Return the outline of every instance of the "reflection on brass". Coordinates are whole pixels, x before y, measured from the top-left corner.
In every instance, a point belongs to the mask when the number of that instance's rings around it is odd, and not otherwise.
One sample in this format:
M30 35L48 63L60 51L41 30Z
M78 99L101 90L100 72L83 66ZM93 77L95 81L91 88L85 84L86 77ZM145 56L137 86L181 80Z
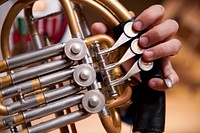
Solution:
M9 11L2 26L2 31L5 33L1 34L1 46L2 54L4 58L8 58L12 56L10 50L9 41L9 37L12 24L14 21L14 20L22 9L36 1L37 0L18 0L14 5L12 10Z
M76 19L75 14L72 7L70 0L59 0L64 9L65 13L66 14L70 29L71 33L72 33L72 37L79 37L80 35L80 30L78 26L77 20Z
M84 5L92 9L97 13L103 17L106 19L104 20L107 20L111 26L117 26L119 24L118 20L114 17L113 16L107 9L103 7L96 3L94 2L96 1L90 0L92 1L88 0L73 0L74 2L83 4Z
M126 87L122 95L120 95L117 99L109 100L108 103L108 108L116 108L127 103L131 98L132 93L132 89L129 85L127 88Z
M6 116L7 114L8 116L8 111L6 107L1 103L3 102L0 102L0 115Z
M7 75L0 78L0 86L2 87L6 87L10 85L12 85L12 79L10 75Z
M25 121L22 113L17 114L19 115L14 116L14 120L16 125L19 125L25 123Z
M18 132L19 133L29 133L28 130L29 129L25 129Z
M8 71L9 70L7 64L5 60L0 60L0 72Z
M80 4L89 8L106 20L110 27L112 28L130 19L136 15L131 11L129 11L125 8L116 0L59 0L60 3L67 18L72 37L72 38L76 38L83 39L81 32L84 29L79 24L81 17L82 12L76 12L74 5L75 6ZM11 28L15 19L20 12L24 9L25 11L26 20L28 24L29 31L31 35L39 35L36 26L35 28L34 17L32 11L32 5L38 0L17 0L11 8L8 13L5 19L2 27L1 40L1 46L3 58L12 58L9 41L10 34ZM120 116L116 109L125 105L130 101L132 93L131 87L123 84L118 86L113 87L116 91L119 96L114 98L103 94L107 101L105 107L109 113L109 114L99 116L104 127L108 133L121 133L121 121ZM26 97L34 95L34 99L33 102L37 101L38 105L44 104L48 102L50 103L54 100L58 100L54 97L58 96L59 100L63 98L64 93L55 91L63 87L64 86L59 86L62 82L58 83L47 88L48 92L46 94L46 90L41 88L44 82L44 85L48 79L46 77L43 81L39 79L32 79L31 82L33 84L22 84L25 86L32 87L34 91L30 93L23 89L23 94L19 93L17 97L21 100L9 105L10 109L15 108L15 104L18 104L23 109L23 102L26 102ZM113 38L105 34L98 34L100 35L89 36L91 37L86 36L84 40L87 45L88 49L92 47L93 43L97 40L100 45L100 49L106 49L112 47L115 42ZM26 123L26 117L22 114L21 110L15 114L11 114L11 118L8 114L8 109L1 102L0 105L0 114L9 117L10 120L14 121L13 125L17 126ZM111 53L107 53L104 58L106 63L113 63L117 61L119 56L118 51L122 52L120 48L115 50ZM10 74L5 76L0 77L0 87L7 91L5 87L13 84ZM111 79L116 79L122 76L122 72L120 67L118 67L109 72ZM4 59L0 63L0 72L4 72L9 70L9 67ZM10 128L6 122L0 119L0 129L3 130L7 128ZM71 77L65 84L69 86L77 87L69 83L75 82ZM28 127L23 128L19 133L28 133ZM89 91L94 88L89 86L87 89L85 86L84 91ZM72 123L72 127L71 131L74 133L75 131L75 124ZM4 100L2 92L0 92L0 99ZM74 113L69 111L70 107L66 109L68 114ZM38 111L41 106L37 107L34 107L34 110ZM47 61L57 60L57 57L52 57L52 59ZM60 116L54 116L57 118L61 117L65 115L63 112ZM74 92L70 97L75 95L81 92ZM100 90L99 84L93 86L96 87ZM28 64L31 65L40 65L40 62L35 64ZM80 103L78 110L83 108ZM52 73L48 73L44 75L47 77ZM2 0L0 3L1 4L8 0ZM77 121L75 120L79 118L75 118L71 121ZM72 65L79 65L78 62ZM101 87L109 88L105 85ZM56 129L61 127L56 125ZM61 55L63 58L67 55ZM88 62L92 64L97 62ZM31 110L33 108L28 108L27 110ZM51 76L49 81L52 81ZM21 86L19 84L19 91ZM44 19L42 16L40 19ZM69 68L65 68L66 71ZM52 86L58 86L57 88ZM78 86L81 88L83 86ZM66 91L70 93L69 90ZM46 16L45 18L50 17ZM41 91L38 89L42 89ZM50 92L51 90L54 92Z
M39 105L46 103L45 98L43 93L40 93L36 95L36 98Z
M33 89L36 90L40 89L41 87L41 85L39 79L35 79L31 81L32 83Z
M109 113L111 113L110 117L109 115L106 115L101 117L100 116L101 122L107 132L108 133L120 133L121 131L121 121L118 120L121 120L119 114L115 111L117 110L113 110Z
M107 7L113 11L120 20L120 21L125 22L128 20L130 20L133 16L134 14L133 13L129 14L129 11L120 4L118 0L111 0L113 1L109 0L95 0L98 2L102 3L107 6Z

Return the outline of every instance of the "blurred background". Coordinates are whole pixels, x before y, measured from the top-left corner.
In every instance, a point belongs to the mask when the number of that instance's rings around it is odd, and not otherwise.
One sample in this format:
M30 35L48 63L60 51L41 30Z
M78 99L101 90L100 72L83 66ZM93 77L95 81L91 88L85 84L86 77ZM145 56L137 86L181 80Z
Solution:
M154 4L162 4L166 9L166 13L164 19L172 18L178 21L180 28L176 36L175 37L180 39L182 43L182 48L179 54L173 57L171 57L172 59L173 66L180 78L180 82L174 86L170 89L166 91L167 98L166 118L166 126L165 133L200 133L200 69L200 7L200 0L190 0L192 1L184 0L123 0L119 0L125 7L134 12L136 16L140 14L143 10ZM89 131L97 133L104 133L103 127L102 127L97 115L90 116L91 117L77 123L77 128L80 133L87 133L89 128ZM0 7L1 16L0 14L0 24L2 24L3 19L5 15L1 13L8 11L8 9L5 5ZM131 133L131 126L124 123L122 129L122 133ZM8 7L11 5L12 0L10 3L6 3Z

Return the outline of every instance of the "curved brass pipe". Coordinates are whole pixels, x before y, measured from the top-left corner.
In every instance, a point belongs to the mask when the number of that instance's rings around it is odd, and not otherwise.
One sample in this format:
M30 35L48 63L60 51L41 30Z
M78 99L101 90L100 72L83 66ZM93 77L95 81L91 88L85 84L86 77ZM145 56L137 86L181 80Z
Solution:
M133 17L133 15L135 16L133 12L131 13L129 13L129 12L125 7L120 4L118 0L96 0L97 2L102 3L103 3L104 6L108 7L108 9L110 9L117 17L121 22L125 22L129 20Z
M70 0L59 0L62 6L63 6L63 10L64 10L68 21L70 30L73 38L74 37L82 38L81 35L80 28L79 30L78 22L75 15L72 5Z
M9 39L9 38L11 27L15 19L21 10L25 8L27 6L31 4L37 0L18 0L11 8L8 13L5 19L2 27L1 42L1 46L3 58L8 58L12 56L10 52Z
M110 110L110 115L105 115L100 117L101 122L103 126L107 132L108 133L120 133L121 131L121 120L119 115L115 109L111 109L113 110Z
M118 99L114 99L107 101L107 104L108 108L112 108L110 109L115 108L116 108L127 103L131 98L132 93L132 89L129 85L126 89L125 87L125 91L124 89L123 94L118 97L116 98Z
M90 8L100 15L106 20L107 20L110 25L114 27L115 26L119 25L119 21L112 15L114 14L112 14L105 8L104 7L93 0L72 0L73 2L82 4L88 7L89 8Z
M85 38L85 41L88 47L91 47L93 42L95 41L99 41L99 43L105 42L108 46L109 47L111 47L114 43L113 37L112 39L110 36L109 36L105 34L97 34L99 35L95 35L90 37Z

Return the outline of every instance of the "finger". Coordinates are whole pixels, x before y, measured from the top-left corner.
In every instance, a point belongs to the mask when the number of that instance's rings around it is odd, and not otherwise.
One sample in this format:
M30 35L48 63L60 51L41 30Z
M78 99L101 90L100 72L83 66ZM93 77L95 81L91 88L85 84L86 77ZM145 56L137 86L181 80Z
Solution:
M173 35L177 32L179 27L178 23L174 20L168 19L170 20L167 20L160 24L154 27L145 33L141 36L139 41L140 41L141 48L142 47L146 47L146 48L151 46L164 40L165 40Z
M105 34L107 31L107 27L104 23L100 22L95 22L97 23L92 24L91 29L92 34L96 35L97 34Z
M143 59L146 61L152 61L160 58L169 56L174 55L175 55L180 51L181 47L181 42L177 39L172 39L170 40L165 42L150 48L148 48L148 49L144 51L143 55Z
M161 61L161 65L163 69L164 78L168 78L172 81L172 85L177 84L175 83L179 82L179 78L178 76L172 67L171 63L169 59L170 58L163 58L162 63ZM152 88L159 91L163 91L169 88L167 86L163 79L159 78L153 78L149 81L148 85Z
M133 28L138 31L146 29L159 21L161 21L164 15L165 11L164 7L160 5L154 5L150 7L143 11L136 19L133 25Z

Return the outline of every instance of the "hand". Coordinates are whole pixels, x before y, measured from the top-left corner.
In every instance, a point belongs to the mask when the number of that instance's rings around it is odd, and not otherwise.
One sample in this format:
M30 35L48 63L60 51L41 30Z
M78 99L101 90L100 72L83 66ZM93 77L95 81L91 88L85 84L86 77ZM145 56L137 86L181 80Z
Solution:
M173 84L177 83L179 81L179 77L178 76L172 67L170 60L170 56L175 55L180 51L181 46L181 42L177 39L171 39L172 36L177 32L179 27L177 22L175 20L169 19L162 22L162 19L166 10L160 5L153 5L147 9L142 12L135 20L134 24L133 25L133 30L137 31L141 31L142 30L147 29L148 31L142 35L139 39L140 46L144 48L148 48L144 51L143 55L143 59L146 61L153 61L157 59L161 59L161 65L163 73L165 78L167 78L171 79ZM152 78L148 83L150 87L155 89L158 90L163 90L167 89L167 87L163 80L158 78ZM104 24L100 22L96 22L98 23L94 23L91 27L93 34L106 33L108 32L108 29L105 24ZM129 62L128 64L124 65L125 69L128 70L132 64Z

